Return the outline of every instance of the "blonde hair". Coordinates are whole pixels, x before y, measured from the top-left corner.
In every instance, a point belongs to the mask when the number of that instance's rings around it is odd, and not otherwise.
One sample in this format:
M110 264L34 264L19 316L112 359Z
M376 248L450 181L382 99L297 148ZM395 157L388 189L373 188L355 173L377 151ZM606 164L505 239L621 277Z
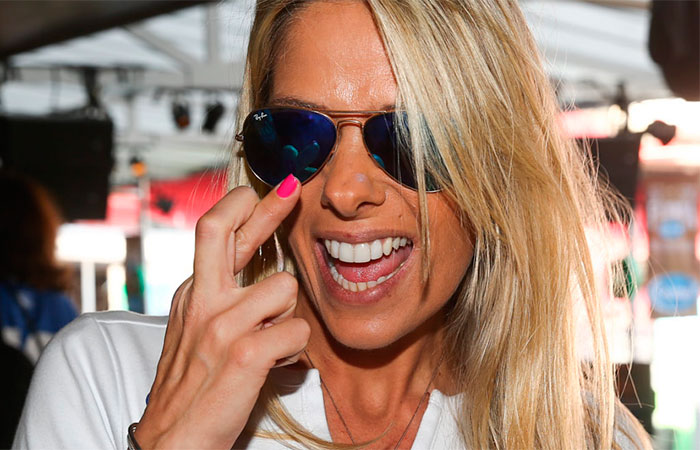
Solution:
M407 111L409 135L403 127L397 131L410 142L417 172L432 174L461 212L475 242L473 264L456 294L447 332L449 345L445 348L456 386L466 395L457 422L466 447L482 449L574 449L615 447L616 416L627 424L621 432L638 448L651 448L643 430L624 408L616 408L612 366L609 361L590 256L584 228L606 228L606 196L597 189L586 156L559 132L556 120L558 108L537 50L516 0L366 0L386 47L398 85L397 109ZM275 62L290 21L307 0L259 0L251 33L244 83L239 106L238 125L252 109L266 105ZM266 412L284 432L276 437L290 439L310 448L348 448L316 438L285 413L273 387L267 385L260 396L258 413ZM574 297L585 303L595 349L592 359L583 364L575 349ZM250 284L276 271L275 244L270 240L241 276L241 283ZM240 157L230 164L234 184L251 184L262 194L268 189L251 177ZM422 236L425 247L430 241L424 177L418 177ZM287 257L286 270L294 271L294 262Z

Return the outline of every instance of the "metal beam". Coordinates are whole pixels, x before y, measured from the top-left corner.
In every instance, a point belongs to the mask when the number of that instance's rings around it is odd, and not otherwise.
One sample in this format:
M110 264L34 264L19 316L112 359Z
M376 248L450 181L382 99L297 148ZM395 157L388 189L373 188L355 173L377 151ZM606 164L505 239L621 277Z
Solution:
M205 64L199 64L194 72L188 74L141 68L112 68L108 67L98 68L100 85L106 90L125 86L136 91L148 89L169 88L183 90L192 89L215 90L240 92L244 61L220 63L216 65ZM76 68L51 66L39 67L11 67L13 77L26 83L45 84L51 83L53 76L60 72L62 84L82 84L79 72ZM129 78L124 79L125 72Z
M102 1L38 0L31 1L0 1L0 59L85 35L139 21L162 14L171 12L202 3L209 0L176 0Z
M124 27L124 29L143 42L152 48L162 53L176 61L185 68L189 68L199 63L195 58L175 47L172 43L152 32L148 30L142 25L130 26Z

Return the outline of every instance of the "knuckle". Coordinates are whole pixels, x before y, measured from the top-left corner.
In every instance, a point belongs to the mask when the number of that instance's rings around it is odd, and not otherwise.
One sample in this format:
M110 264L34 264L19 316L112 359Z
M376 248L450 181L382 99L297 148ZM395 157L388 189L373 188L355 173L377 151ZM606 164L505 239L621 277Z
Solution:
M259 196L253 188L249 186L238 186L231 191L231 195L242 201L255 202L259 201Z
M226 317L220 314L210 319L207 324L205 331L207 340L218 345L216 346L226 345L229 339L231 323L226 320Z
M218 218L214 214L210 212L202 216L197 222L195 229L195 233L197 237L204 238L210 237L216 235L220 233L224 226Z
M311 335L311 330L310 326L306 320L300 318L296 318L292 320L294 320L294 324L297 329L295 335L299 337L301 344L305 346L309 339Z
M278 287L281 291L286 293L295 298L298 293L298 281L291 273L284 271L275 275Z
M260 356L258 347L252 339L248 338L242 338L233 345L230 356L231 362L240 368L251 368Z

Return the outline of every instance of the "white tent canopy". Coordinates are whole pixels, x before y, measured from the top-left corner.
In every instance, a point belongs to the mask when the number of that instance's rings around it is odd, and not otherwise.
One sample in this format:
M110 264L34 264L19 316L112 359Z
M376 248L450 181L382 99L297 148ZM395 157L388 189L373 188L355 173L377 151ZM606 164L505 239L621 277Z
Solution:
M223 164L233 135L233 112L241 82L244 57L254 4L253 0L230 0L219 3L197 6L121 28L113 29L17 55L11 60L17 77L4 83L1 90L2 108L9 113L43 114L82 106L86 100L78 72L70 67L92 66L100 68L101 99L115 122L117 130L116 168L112 182L120 184L132 181L127 162L133 156L141 156L148 164L151 175L157 178L177 177L196 169ZM671 96L660 73L648 55L647 38L650 19L647 0L627 0L624 7L611 7L600 2L533 0L522 0L523 9L546 60L549 73L558 85L560 97L565 103L610 102L619 82L624 83L631 100ZM227 107L215 134L205 136L200 130L205 104L216 98ZM184 131L177 130L172 119L171 104L176 97L189 101L192 121L190 128Z
M624 83L631 99L636 100L671 96L660 71L651 59L647 48L650 13L645 2L639 1L639 6L635 7L633 2L626 8L604 6L600 4L575 1L526 0L521 2L526 16L541 51L544 55L552 78L562 83L563 100L569 102L582 102L609 101L614 94L617 83Z

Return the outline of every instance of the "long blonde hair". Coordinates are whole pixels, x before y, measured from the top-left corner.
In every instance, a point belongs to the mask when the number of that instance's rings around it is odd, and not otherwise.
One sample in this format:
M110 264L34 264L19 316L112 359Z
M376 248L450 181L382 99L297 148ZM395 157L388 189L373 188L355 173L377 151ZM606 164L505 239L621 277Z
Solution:
M411 142L416 170L433 176L459 208L475 240L473 264L455 296L449 322L447 355L457 387L466 395L457 422L466 447L478 449L552 449L613 448L616 416L628 424L623 432L638 448L649 448L648 440L636 421L624 409L616 408L612 366L609 361L585 228L606 229L606 215L616 211L605 207L607 195L599 190L586 156L559 132L556 119L559 110L537 50L516 0L366 0L386 47L398 85L397 109L407 111L409 135L404 127L397 131ZM253 109L267 104L274 65L289 23L308 0L258 0L249 44L247 64L239 107L238 124ZM272 387L266 386L257 405L281 427L284 436L309 448L344 448L316 438L286 414ZM595 350L591 360L583 364L575 349L574 298L581 298L588 316ZM241 276L241 283L250 284L277 270L275 242L269 241ZM252 184L262 195L268 189L250 176L241 158L235 157L230 167L233 184ZM418 177L423 246L430 242L424 177ZM286 270L294 271L294 262L287 257Z

